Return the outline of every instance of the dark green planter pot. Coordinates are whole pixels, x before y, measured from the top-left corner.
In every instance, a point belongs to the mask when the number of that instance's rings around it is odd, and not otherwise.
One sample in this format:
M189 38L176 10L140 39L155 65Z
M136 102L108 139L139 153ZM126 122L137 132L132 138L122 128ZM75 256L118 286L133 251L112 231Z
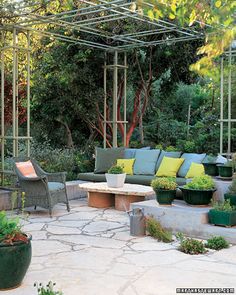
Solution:
M224 198L225 200L230 199L230 205L232 206L236 206L236 194L225 193L224 196Z
M236 211L229 212L225 211L220 211L213 209L211 209L208 214L209 218L209 223L217 225L226 226L232 226L236 225Z
M208 205L210 202L212 198L213 194L216 190L217 189L207 190L196 190L180 187L181 190L183 194L183 198L186 203L192 205Z
M173 201L176 196L176 190L155 190L157 202L161 205L171 205Z
M206 174L212 176L218 176L219 174L218 168L216 164L210 163L203 163L205 171Z
M221 177L225 177L229 178L227 177L232 177L233 173L232 167L224 166L223 165L221 166L222 165L218 166L219 174Z
M15 288L19 286L22 282L30 264L31 260L32 253L31 246L31 236L29 236L29 241L27 244L22 242L16 243L13 245L4 245L0 244L0 290L7 289Z

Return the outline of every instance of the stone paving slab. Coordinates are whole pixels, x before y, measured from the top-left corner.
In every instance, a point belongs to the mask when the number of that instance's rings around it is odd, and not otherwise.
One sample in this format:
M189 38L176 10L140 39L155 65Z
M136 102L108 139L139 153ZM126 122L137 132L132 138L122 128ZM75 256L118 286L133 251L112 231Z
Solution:
M33 286L34 282L41 282L45 284L50 280L57 284L57 289L62 289L65 295L169 295L176 294L176 287L209 287L214 288L219 287L236 288L236 245L220 252L210 251L204 255L191 256L178 251L176 241L169 244L158 242L150 237L134 237L129 235L129 218L126 213L109 209L90 210L85 199L71 201L72 212L68 213L59 204L55 209L55 216L50 219L44 211L35 212L32 208L29 209L30 215L25 223L25 230L33 235L32 247L33 251L32 262L22 285L17 289L3 292L7 295L34 295L38 294Z

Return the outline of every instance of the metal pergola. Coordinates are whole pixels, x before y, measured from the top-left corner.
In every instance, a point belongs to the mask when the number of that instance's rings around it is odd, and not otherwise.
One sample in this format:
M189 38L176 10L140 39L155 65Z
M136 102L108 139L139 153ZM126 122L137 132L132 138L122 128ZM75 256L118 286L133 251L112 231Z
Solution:
M232 117L232 111L233 99L236 107L236 92L232 93L232 88L233 84L236 88L236 74L233 70L233 65L236 65L236 42L234 41L227 52L221 57L221 63L220 95L220 118L219 123L220 121L220 154L230 157L234 151L232 149L232 132L231 132L233 124L236 124L236 117ZM224 149L224 134L227 134L227 147L228 148Z
M195 40L204 38L204 33L197 24L192 27L181 27L174 21L160 19L156 21L143 14L142 10L136 2L131 2L127 0L98 0L94 1L84 0L77 0L74 9L59 12L55 14L50 11L50 5L55 1L49 0L44 1L44 5L48 5L49 9L45 9L40 2L32 1L32 4L21 0L15 0L10 4L0 7L3 20L0 26L2 38L1 59L1 166L1 173L5 173L4 157L5 145L6 140L11 140L13 143L13 157L18 156L18 152L19 140L27 141L27 155L30 156L30 51L31 53L30 43L33 35L43 36L57 40L105 51L104 70L104 146L106 148L107 124L112 124L113 138L113 146L117 147L118 126L119 122L124 124L124 132L126 135L126 126L127 122L126 113L126 102L127 60L126 52L131 49L136 48L154 46L179 42ZM12 135L8 137L5 133L4 120L5 93L4 95L5 57L5 53L10 51L12 58L12 85L13 89L12 94L13 98L12 115ZM18 99L19 56L25 60L27 87L27 130L24 136L19 136ZM117 114L118 90L118 74L123 71L124 82L123 105L124 112L122 121L118 121ZM107 121L106 109L107 103L107 74L110 70L113 78L112 89L112 106L113 110L112 121ZM25 39L24 45L18 44L18 37L21 33ZM153 8L152 4L142 1L142 8ZM109 57L112 56L113 63L109 64ZM10 38L12 40L8 45L6 40ZM127 145L124 139L124 145Z

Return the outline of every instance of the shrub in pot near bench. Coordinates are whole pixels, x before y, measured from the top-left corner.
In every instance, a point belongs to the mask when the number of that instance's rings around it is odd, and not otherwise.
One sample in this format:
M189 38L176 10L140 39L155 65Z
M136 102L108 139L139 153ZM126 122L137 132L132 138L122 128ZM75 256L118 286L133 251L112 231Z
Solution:
M212 198L214 192L216 191L214 182L211 176L207 175L203 175L192 178L192 181L181 187L179 187L181 190L183 194L183 198L186 202L187 203L191 205L208 205L210 202Z
M175 179L170 177L165 177L161 178L154 178L156 179L152 180L151 185L156 194L156 198L158 203L161 205L171 205L173 201L176 196L176 191L177 185Z
M230 205L230 201L229 199L222 202L217 202L213 203L213 209L209 210L208 217L209 215L209 222L212 224L224 226L232 226L236 225L236 207Z
M220 177L225 178L231 178L233 174L233 165L232 161L228 161L223 165L218 165L218 168Z
M202 163L204 166L205 172L207 175L214 176L218 176L219 174L218 167L216 163L217 158L218 157L214 156L207 155L204 159Z

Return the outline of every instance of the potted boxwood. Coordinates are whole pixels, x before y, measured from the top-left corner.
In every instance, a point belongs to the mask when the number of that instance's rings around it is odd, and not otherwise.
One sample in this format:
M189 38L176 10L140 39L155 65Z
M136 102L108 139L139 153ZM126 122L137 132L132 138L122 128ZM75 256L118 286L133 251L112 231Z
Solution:
M205 157L202 163L204 166L205 172L207 175L214 176L218 176L219 174L218 168L216 164L216 160L217 158L218 157L209 155Z
M107 186L112 188L116 188L123 187L124 185L125 180L126 176L126 173L123 172L123 167L118 165L115 165L111 167L105 175L107 183Z
M232 161L227 161L226 163L222 165L218 165L218 168L220 177L225 178L231 178L233 174L233 165Z
M0 214L0 290L9 289L18 287L21 283L27 271L31 261L32 252L31 251L31 236L26 234L21 231L20 221L19 218L8 218L5 211L1 211Z
M209 222L212 224L224 226L232 226L236 225L236 207L231 205L230 206L230 201L229 199L222 202L217 202L213 203L213 209L209 210L208 217L209 215Z
M224 194L225 201L226 200L230 200L230 204L234 206L236 206L236 179L234 179L228 189L228 192Z
M151 185L156 194L156 196L157 202L161 205L171 205L176 195L176 191L177 185L175 179L170 177L165 177L161 178L156 178L152 180Z
M191 205L208 205L210 202L212 198L214 192L216 191L214 182L211 176L207 175L200 175L202 176L195 177L188 183L180 188L183 194L183 198L185 202Z

